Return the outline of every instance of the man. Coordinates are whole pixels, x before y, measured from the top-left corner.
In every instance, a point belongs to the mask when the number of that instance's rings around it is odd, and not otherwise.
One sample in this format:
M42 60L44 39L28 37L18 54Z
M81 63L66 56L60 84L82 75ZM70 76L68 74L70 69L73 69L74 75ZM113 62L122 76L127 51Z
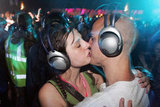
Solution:
M18 30L17 30L11 34L10 34L5 43L5 57L10 76L11 79L13 83L11 91L11 100L14 106L19 107L23 106L25 107L26 105L26 67L27 63L26 62L27 56L29 52L30 47L33 45L36 40L36 34L32 33L34 32L34 29L32 27L32 18L26 13L20 13L18 17Z
M110 17L114 17L114 13L113 15L109 15L106 17L102 17L95 21L92 27L91 33L91 37L92 36L90 40L92 57L91 58L91 64L97 65L102 67L105 74L108 87L106 88L102 91L96 94L89 98L87 98L82 102L77 105L77 107L118 107L119 105L119 99L123 97L126 101L124 105L127 106L127 102L128 100L132 100L132 106L135 107L147 107L149 104L148 96L145 92L145 89L140 86L138 82L138 79L134 77L134 74L132 73L130 59L130 53L133 47L134 43L136 39L137 33L133 23L129 19L128 17L124 16L117 17L117 21L115 17L115 23L111 22L114 22L110 19L114 20ZM108 24L110 20L110 26L111 24L112 23L112 28L113 27L119 31L121 39L122 39L120 44L121 46L119 50L120 51L115 54L111 55L104 54L106 53L102 47L106 44L99 40L102 39L100 36L102 32L102 29L106 27L106 21ZM110 39L111 42L106 45L116 44L115 43L116 41ZM115 51L112 48L108 51Z

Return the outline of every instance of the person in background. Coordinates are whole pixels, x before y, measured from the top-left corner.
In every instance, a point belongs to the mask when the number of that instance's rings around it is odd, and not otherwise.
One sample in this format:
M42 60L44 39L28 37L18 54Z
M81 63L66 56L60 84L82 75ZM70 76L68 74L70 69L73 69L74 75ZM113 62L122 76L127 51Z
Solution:
M0 17L0 42L5 41L5 40L8 36L8 35L7 31L4 30L6 25L7 25L7 23L5 19Z
M14 23L14 20L13 20L9 11L7 11L6 13L5 11L5 16L7 23L6 27L5 25L5 30L8 31L10 25Z
M6 38L7 40L8 35L9 35L7 31L4 30L5 27L7 23L5 19L0 17L0 106L2 107L6 107L10 106L10 103L8 99L8 81L10 81L9 78L8 70L6 65L5 56L4 45Z
M9 93L10 100L12 101L12 105L16 107L26 106L26 85L26 61L29 49L34 43L36 40L36 36L33 30L32 25L32 20L30 16L26 13L20 13L18 17L18 30L8 36L7 40L5 42L5 57L7 65L11 80L12 80L10 84L8 85L10 86Z
M159 33L155 33L157 34L153 36L156 36L152 38L149 45L149 50L147 51L151 52L149 57L150 59L150 70L153 75L153 79L151 83L152 88L151 88L153 92L153 96L154 100L152 101L154 101L152 106L155 107L159 107L160 105L160 83L159 85L160 79L160 44Z

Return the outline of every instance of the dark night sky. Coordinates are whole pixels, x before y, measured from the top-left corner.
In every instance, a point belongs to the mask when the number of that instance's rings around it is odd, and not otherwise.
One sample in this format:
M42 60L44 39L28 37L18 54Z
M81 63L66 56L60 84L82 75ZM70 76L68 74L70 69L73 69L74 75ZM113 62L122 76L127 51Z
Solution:
M128 6L133 9L138 9L142 10L142 9L146 8L147 4L146 6L145 3L146 1L143 0L0 0L0 12L5 12L7 10L12 11L10 12L14 11L18 11L20 3L20 1L23 1L25 5L25 9L30 10L28 11L32 10L36 10L41 7L44 10L49 10L53 8L81 8L94 9L99 6L103 4L110 4L114 2L115 2L120 4L118 8L122 8L122 6L124 10L124 5L126 5L127 1L130 5ZM13 3L16 1L18 1L18 5L17 6ZM11 6L10 4L9 1L12 1L13 2ZM112 6L111 4L110 7Z
M98 6L102 4L113 2L113 0L18 0L19 1L24 1L25 6L27 9L34 10L39 8L40 7L44 8L42 9L46 9L48 10L52 8L81 8L94 9ZM12 5L12 6L9 5L9 1L13 1L13 2L17 0L15 0L0 0L0 7L1 7L0 11L4 11L8 10L13 11L19 8L19 6ZM114 1L123 3L128 0L115 0Z
M27 4L31 4L30 5L38 7L38 6L48 8L46 7L51 8L71 8L69 7L78 8L76 7L81 8L92 8L96 7L96 6L101 4L105 2L107 3L112 0L25 0L24 1L29 3Z

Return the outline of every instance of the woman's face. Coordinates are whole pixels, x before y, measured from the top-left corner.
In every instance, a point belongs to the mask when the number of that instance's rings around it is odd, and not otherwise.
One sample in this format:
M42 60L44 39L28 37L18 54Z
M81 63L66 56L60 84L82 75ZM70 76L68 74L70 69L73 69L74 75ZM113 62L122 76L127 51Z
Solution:
M81 34L75 29L73 29L72 32L71 31L67 39L66 44L66 51L69 57L71 64L72 67L80 67L86 65L90 63L90 59L91 55L90 52L90 48L89 50L90 46L89 43L88 43L82 39Z

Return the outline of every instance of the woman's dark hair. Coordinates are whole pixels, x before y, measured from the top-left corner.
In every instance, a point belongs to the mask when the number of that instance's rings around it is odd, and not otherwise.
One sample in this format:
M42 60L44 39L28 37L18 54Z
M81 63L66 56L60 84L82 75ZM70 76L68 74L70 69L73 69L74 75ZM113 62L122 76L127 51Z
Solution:
M52 12L54 13L50 13L47 17L46 15L45 22L44 21L45 25L42 32L43 36L43 38L45 46L48 50L48 51L52 51L51 50L48 43L47 36L48 34L49 36L49 38L51 42L51 44L55 50L64 53L62 54L66 54L65 47L66 49L66 44L65 44L69 34L70 33L72 29L69 25L69 23L67 17L62 14L64 13L56 12Z
M44 26L42 32L42 40L45 46L45 47L48 51L52 51L51 47L49 45L47 38L48 35L50 40L52 46L54 50L58 51L66 55L67 55L66 50L66 41L70 32L72 31L72 29L69 25L69 24L68 20L66 16L64 16L64 14L60 12L53 12L46 16L46 17L43 23L44 23ZM54 69L50 69L53 71L53 75L52 80L56 82L59 87L65 98L67 98L67 95L65 91L64 86L62 83L62 81L59 76L59 72L55 72L57 71ZM47 61L47 58L46 59Z
M67 96L66 92L64 88L65 87L62 83L62 81L59 76L56 72L52 72L53 74L52 73L53 77L51 79L56 82L60 89L65 99L67 98Z
M30 48L36 43L36 39L34 37L33 33L29 33L29 35L28 33L26 37L25 35L24 42L25 56L27 57L29 53Z

